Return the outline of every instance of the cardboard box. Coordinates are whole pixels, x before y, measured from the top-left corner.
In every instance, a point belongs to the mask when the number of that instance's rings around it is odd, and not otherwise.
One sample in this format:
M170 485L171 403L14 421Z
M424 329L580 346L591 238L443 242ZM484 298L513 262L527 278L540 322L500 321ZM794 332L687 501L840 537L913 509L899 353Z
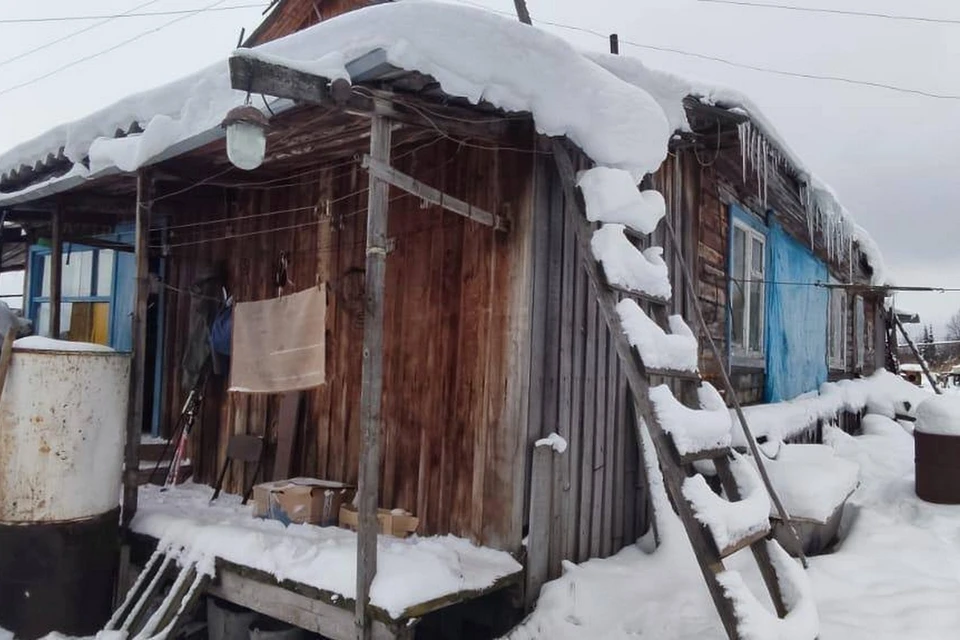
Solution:
M402 510L378 509L377 519L380 525L380 534L403 538L415 532L419 523L419 519ZM358 512L352 504L341 504L339 518L341 527L356 531L358 524Z
M316 524L322 526L334 526L338 523L340 505L353 499L354 487L343 483L309 478L294 478L290 479L257 484L253 490L254 516L278 520L285 524L296 523Z

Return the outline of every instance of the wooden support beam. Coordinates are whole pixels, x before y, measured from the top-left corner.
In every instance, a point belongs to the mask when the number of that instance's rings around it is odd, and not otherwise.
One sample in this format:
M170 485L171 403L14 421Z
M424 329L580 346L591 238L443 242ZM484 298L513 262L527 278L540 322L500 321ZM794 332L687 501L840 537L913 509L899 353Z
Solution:
M146 170L142 169L137 173L137 196L135 218L136 294L132 325L133 347L125 454L122 520L123 527L128 527L137 509L139 457L139 447L143 422L147 303L150 289L148 243L153 194L153 182Z
M382 421L381 410L383 378L383 308L387 245L387 224L389 201L389 184L371 172L369 179L366 242L365 299L362 378L361 383L360 411L362 435L358 479L358 543L356 604L355 621L358 640L369 640L372 636L368 606L371 585L377 570L377 556L379 485L380 443ZM389 165L391 144L391 122L386 118L375 114L371 121L370 144L370 157Z
M479 223L505 232L508 228L508 223L503 217L486 211L425 184L397 170L386 163L364 155L362 161L362 167L368 170L370 174L385 182L435 205Z
M62 284L62 257L63 253L62 230L62 208L58 205L52 214L51 219L52 236L51 241L52 248L51 255L50 292L50 337L60 339Z
M541 588L548 579L550 550L550 532L553 516L552 505L553 495L555 459L558 455L552 446L534 446L530 487L529 530L527 548L527 560L525 594L525 604L527 612L532 610L539 596Z
M342 104L349 98L351 91L350 82L342 78L333 81L318 75L298 70L276 63L263 60L250 50L243 50L230 57L229 62L231 84L234 89L315 104Z

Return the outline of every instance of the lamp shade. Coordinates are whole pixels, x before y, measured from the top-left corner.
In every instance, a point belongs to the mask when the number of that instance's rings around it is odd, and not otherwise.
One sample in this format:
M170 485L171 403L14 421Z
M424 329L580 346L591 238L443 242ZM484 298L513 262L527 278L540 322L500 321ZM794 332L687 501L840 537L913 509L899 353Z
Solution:
M221 125L226 129L226 146L228 158L233 165L244 170L253 170L261 165L265 156L267 119L258 109L250 106L241 106L230 110Z

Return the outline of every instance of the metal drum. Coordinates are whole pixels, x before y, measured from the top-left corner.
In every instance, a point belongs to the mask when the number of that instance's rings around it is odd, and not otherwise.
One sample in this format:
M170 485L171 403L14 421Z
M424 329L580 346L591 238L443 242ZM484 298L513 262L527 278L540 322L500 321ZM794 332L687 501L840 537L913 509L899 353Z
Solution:
M70 351L15 349L0 403L0 626L14 632L17 638L36 638L55 630L71 635L89 635L101 628L110 615L117 568L119 540L118 518L130 368L130 356L109 351Z
M960 504L960 397L937 395L923 401L917 408L914 434L915 440L915 475L917 496L926 501L941 504Z

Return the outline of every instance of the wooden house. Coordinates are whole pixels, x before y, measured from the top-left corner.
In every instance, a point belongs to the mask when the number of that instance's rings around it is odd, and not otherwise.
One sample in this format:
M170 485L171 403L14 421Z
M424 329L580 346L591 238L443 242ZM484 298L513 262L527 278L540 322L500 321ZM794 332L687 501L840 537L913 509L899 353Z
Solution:
M230 165L221 128L212 125L156 152L133 170L97 166L92 149L29 146L32 156L11 169L22 149L1 159L0 208L34 238L52 241L30 249L27 312L42 333L133 349L137 356L132 432L169 436L184 401L182 360L190 334L192 286L212 274L237 302L260 300L326 283L326 384L312 390L279 395L228 393L225 377L211 379L189 450L196 482L214 482L231 434L260 434L267 444L266 477L303 475L356 484L365 454L361 400L367 303L367 227L372 121L390 120L389 170L376 174L390 186L382 314L382 429L377 467L380 505L405 509L419 516L421 536L451 534L525 558L543 558L530 590L560 572L560 562L612 555L650 528L647 486L636 436L636 419L615 344L582 265L588 255L565 211L573 205L550 144L528 112L509 112L448 93L429 75L391 65L379 49L347 61L353 92L342 102L329 93L302 99L310 85L296 68L258 93L300 100L273 104L263 166L245 173ZM813 210L810 179L763 124L733 106L693 95L677 102L688 122L670 141L669 157L647 183L665 195L668 219L681 240L675 247L664 226L641 243L663 246L666 264L689 267L696 278L691 288L675 277L672 309L720 346L721 358L703 350L699 370L708 381L728 366L742 403L786 399L839 377L867 374L883 364L883 288L872 279L871 264L851 233L834 232L835 217ZM250 44L273 40L340 11L347 3L281 1ZM569 445L545 480L532 471L534 443L556 431ZM115 122L95 137L100 145L140 136L150 122ZM524 546L542 492L549 494L549 526ZM226 482L234 493L253 479L254 464ZM292 459L277 469L275 451L292 436ZM580 169L593 164L588 155L566 142ZM232 70L235 88L252 77L238 65ZM703 308L707 327L698 327L695 305ZM139 461L133 445L127 465Z

